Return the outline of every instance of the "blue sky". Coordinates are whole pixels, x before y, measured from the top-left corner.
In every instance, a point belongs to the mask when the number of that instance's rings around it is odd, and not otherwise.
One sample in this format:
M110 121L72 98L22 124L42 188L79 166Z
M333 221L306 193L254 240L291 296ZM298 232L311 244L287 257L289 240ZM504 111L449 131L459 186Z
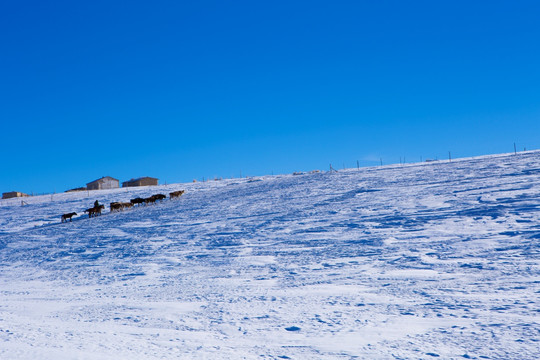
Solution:
M137 176L159 177L161 184L213 177L235 177L328 168L331 162L336 168L377 165L381 157L386 164L430 158L461 157L513 151L514 141L520 149L540 149L540 25L540 3L533 1L210 1L91 1L17 1L0 3L0 105L2 169L0 179L0 192L15 190L26 192L60 192L108 175L124 181Z

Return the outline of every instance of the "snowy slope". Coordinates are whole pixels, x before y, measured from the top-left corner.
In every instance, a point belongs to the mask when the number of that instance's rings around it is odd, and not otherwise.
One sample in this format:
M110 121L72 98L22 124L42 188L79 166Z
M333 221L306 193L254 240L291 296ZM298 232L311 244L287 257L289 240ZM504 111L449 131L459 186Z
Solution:
M211 359L434 359L538 359L540 355L540 151L453 161L348 170L331 173L274 176L151 187L49 195L25 199L30 205L21 206L20 199L0 200L0 359L137 359L160 358ZM103 204L185 188L186 192L180 199L90 218L79 215L97 199ZM60 214L74 211L80 214L70 223L60 224Z

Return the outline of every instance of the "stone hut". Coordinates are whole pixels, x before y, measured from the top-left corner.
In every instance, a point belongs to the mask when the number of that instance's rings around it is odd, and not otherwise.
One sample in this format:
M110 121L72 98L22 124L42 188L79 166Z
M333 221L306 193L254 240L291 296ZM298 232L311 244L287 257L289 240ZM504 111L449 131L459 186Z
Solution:
M109 176L106 176L89 183L87 183L86 189L89 190L97 190L108 189L119 188L119 180L113 178Z
M18 197L27 197L30 195L21 192L13 191L11 192L6 192L2 194L2 199L6 199Z
M158 180L157 178L147 177L140 177L142 178L133 179L126 181L122 183L122 187L128 187L147 186L153 186L158 185Z

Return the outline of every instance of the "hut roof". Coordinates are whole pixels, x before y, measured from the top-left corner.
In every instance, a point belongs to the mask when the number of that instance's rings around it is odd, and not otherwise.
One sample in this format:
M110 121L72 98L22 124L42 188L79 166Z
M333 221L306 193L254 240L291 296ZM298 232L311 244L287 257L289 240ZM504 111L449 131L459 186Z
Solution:
M114 180L119 181L119 180L109 176L105 176L103 177L102 177L98 179L91 182L87 183L88 184L86 185L95 183L99 182L103 182L102 181L107 179L108 180Z

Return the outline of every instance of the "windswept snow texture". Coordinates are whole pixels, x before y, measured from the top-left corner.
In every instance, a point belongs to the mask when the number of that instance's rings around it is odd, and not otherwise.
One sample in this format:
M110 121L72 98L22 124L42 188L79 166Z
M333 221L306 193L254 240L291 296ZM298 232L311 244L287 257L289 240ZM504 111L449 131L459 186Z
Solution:
M540 355L540 151L462 160L299 175L287 175L186 184L51 195L24 199L30 204L21 207L20 199L0 201L0 359L140 359L163 358L208 359L538 359ZM139 207L90 219L81 213L97 199L103 204L184 189L182 198ZM78 212L72 222L60 224L61 213Z

